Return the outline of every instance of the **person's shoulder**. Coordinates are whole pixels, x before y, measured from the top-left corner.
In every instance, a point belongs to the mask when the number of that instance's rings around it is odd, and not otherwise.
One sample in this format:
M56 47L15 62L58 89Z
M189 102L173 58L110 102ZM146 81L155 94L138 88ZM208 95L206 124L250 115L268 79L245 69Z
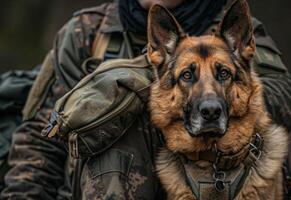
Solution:
M64 32L64 30L68 30L69 28L67 27L73 27L77 26L77 27L81 25L81 26L85 26L87 25L93 27L99 24L103 18L115 9L117 9L117 3L104 3L97 6L86 8L81 9L74 12L73 12L72 16L59 31L60 32Z
M288 72L286 67L282 61L281 57L281 53L276 44L267 32L262 22L255 18L253 18L253 28L255 37L256 47L256 51L254 59L254 66L259 75L262 75L271 73L284 73Z
M115 3L104 3L102 4L101 4L97 6L86 8L84 8L73 13L73 17L77 17L83 15L100 15L102 16L106 15L106 14L110 9L117 8L117 4Z
M105 17L107 18L106 23L102 26L104 27L111 26L114 24L119 24L119 21L114 19L119 18L115 16L118 15L118 7L117 3L104 3L98 6L81 9L73 13L72 17L71 18L58 32L58 36L62 39L62 35L74 33L77 33L78 36L81 31L82 35L86 35L92 33L90 32L94 32L93 35L94 35L97 29L102 27L101 26L102 21Z

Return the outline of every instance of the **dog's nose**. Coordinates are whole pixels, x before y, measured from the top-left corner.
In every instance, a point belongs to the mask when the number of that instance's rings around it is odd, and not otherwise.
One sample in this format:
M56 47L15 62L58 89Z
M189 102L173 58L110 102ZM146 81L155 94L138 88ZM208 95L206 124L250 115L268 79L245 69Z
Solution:
M220 116L222 112L222 105L218 102L220 101L214 100L204 100L199 106L199 111L201 115L205 120L212 121L217 120Z

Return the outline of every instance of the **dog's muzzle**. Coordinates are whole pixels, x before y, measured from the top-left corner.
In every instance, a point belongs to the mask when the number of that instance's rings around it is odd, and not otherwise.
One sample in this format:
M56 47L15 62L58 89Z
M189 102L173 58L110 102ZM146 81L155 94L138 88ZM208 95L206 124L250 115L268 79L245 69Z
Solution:
M228 121L226 104L219 98L209 98L200 101L189 109L189 113L185 115L186 120L185 121L185 127L191 136L201 136L218 137L224 135L227 125L227 121Z

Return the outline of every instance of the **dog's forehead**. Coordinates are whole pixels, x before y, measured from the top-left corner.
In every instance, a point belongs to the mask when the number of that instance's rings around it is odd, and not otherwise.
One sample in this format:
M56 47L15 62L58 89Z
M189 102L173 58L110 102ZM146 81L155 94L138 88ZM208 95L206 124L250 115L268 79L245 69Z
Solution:
M192 37L187 37L183 40L180 43L176 51L176 55L183 53L191 52L194 54L203 58L205 58L212 55L216 53L221 53L230 51L229 50L229 48L223 40L215 36L206 35L208 36Z
M230 50L226 43L221 39L215 36L203 36L199 37L188 37L182 40L178 46L175 53L176 53L176 58L179 65L179 62L182 66L185 63L192 63L193 61L197 62L201 61L204 62L216 60L226 64L230 63L231 64L232 62L230 54Z
M227 44L221 38L214 35L205 35L203 36L196 37L194 36L190 36L186 37L183 41L180 42L184 43L185 47L197 46L198 45L202 43L206 45L227 48Z

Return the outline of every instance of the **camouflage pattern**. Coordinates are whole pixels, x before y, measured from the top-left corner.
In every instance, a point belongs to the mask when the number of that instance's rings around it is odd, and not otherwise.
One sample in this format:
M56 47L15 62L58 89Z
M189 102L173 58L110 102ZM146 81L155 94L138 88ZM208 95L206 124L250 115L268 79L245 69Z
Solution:
M6 187L0 197L4 199L72 199L72 193L76 195L74 199L165 199L165 195L154 172L154 161L155 153L162 143L157 132L151 125L146 113L137 117L136 121L126 134L111 146L105 147L103 152L93 157L83 160L80 171L76 170L77 161L68 155L66 142L61 142L54 139L47 139L40 136L41 131L48 122L49 115L57 99L70 90L82 78L89 73L81 64L91 56L91 49L96 31L113 32L121 32L121 27L118 19L115 4L105 4L99 7L80 11L58 33L53 51L53 55L55 74L55 82L51 85L41 103L38 112L20 126L14 136L9 161L12 168L6 176ZM277 82L274 86L270 84L268 87L276 91L276 100L272 100L274 93L266 91L266 101L270 103L270 109L274 105L281 107L277 111L283 111L284 115L280 113L275 116L285 116L290 119L291 114L290 109L291 103L285 101L285 95L290 95L290 91L286 91L285 83L276 81L279 74L282 79L290 80L289 75L281 61L280 54L260 23L256 20L255 27L255 32L257 44L261 49L257 53L254 66L265 82ZM102 141L105 138L110 139L110 129L106 132L101 132L98 140ZM100 27L104 14L107 18L105 25ZM262 56L263 52L268 52L268 55ZM80 192L73 191L72 187ZM266 61L266 57L272 58ZM78 178L73 181L73 177ZM288 123L287 121L280 124Z
M55 84L47 96L47 98L42 107L32 120L26 121L20 126L13 136L12 147L9 158L9 164L13 167L5 178L5 181L8 186L2 193L2 198L15 199L54 199L58 187L63 183L64 179L63 177L66 158L65 147L60 143L53 140L48 140L40 136L40 132L48 122L49 115L54 104L53 103L59 96L62 92L57 91L59 86Z
M4 184L4 174L8 171L9 167L7 161L9 150L11 145L12 133L21 123L22 116L21 111L25 103L26 98L33 83L37 75L39 69L35 68L34 70L30 71L20 71L22 70L11 71L4 73L0 76L0 110L1 114L0 119L0 191L2 191Z
M163 199L164 194L154 170L154 155L161 143L155 129L150 125L147 113L143 116L139 116L134 125L127 131L127 135L123 137L110 148L102 154L88 159L85 164L82 173L81 183L82 199L122 199L126 200L143 199L147 200L154 199Z

